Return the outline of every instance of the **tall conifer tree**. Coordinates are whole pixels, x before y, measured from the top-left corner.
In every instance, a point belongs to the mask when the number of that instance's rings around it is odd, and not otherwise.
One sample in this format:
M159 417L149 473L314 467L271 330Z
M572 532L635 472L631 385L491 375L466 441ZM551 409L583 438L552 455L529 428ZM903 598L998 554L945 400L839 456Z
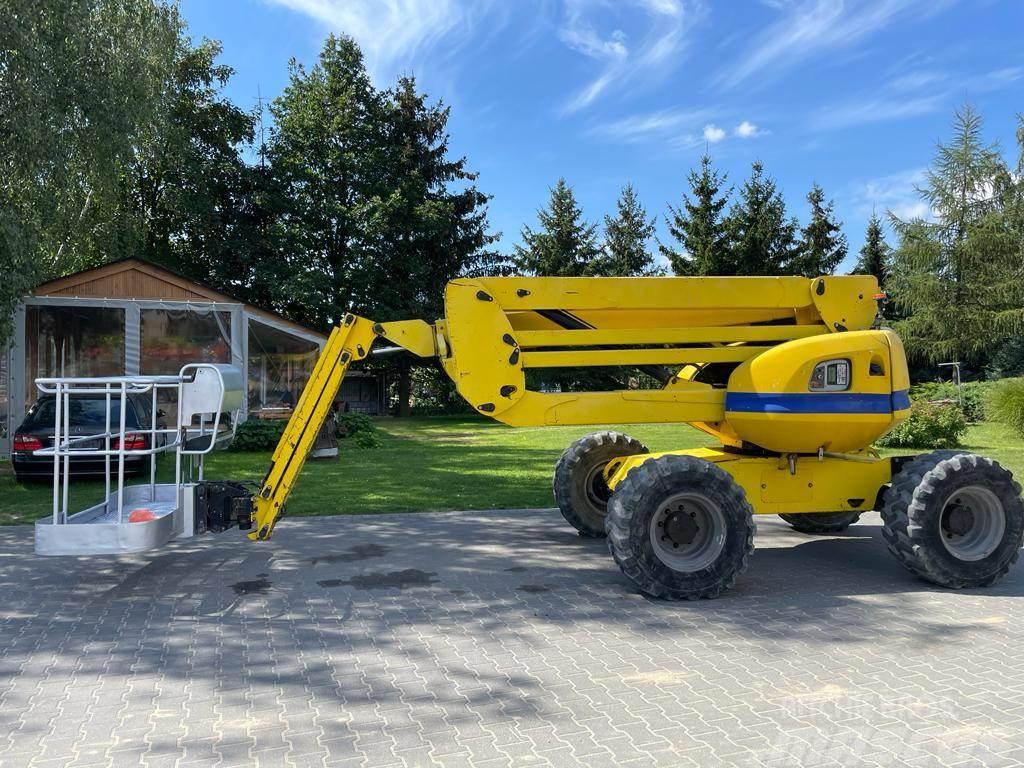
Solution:
M712 168L710 157L706 154L701 157L700 171L691 170L687 178L690 189L689 194L684 194L682 207L670 206L666 224L674 245L659 244L660 253L667 258L674 273L678 275L704 275L729 274L730 266L727 239L723 218L723 210L727 204L730 191L724 188L726 177Z
M521 235L522 243L515 248L515 266L523 273L541 276L581 276L592 272L601 254L595 224L586 222L571 187L567 184L564 178L560 178L551 190L547 207L538 211L539 227L536 231L525 225Z

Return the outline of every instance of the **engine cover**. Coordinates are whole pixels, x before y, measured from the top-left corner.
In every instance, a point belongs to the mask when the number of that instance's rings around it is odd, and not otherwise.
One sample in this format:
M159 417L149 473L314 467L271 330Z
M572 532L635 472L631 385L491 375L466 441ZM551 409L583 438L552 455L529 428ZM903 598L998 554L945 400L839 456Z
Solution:
M726 421L743 441L777 453L815 453L820 450L842 452L862 450L909 416L909 377L902 342L888 329L832 333L786 342L740 365L730 376L725 402Z

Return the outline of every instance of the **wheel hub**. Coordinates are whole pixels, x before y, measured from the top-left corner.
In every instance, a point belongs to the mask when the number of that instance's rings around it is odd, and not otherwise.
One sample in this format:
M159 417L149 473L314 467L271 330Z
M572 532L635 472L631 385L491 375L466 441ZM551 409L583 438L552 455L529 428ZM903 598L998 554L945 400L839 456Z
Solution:
M947 536L962 536L969 532L975 523L975 516L972 510L968 507L955 500L943 522L943 529Z
M599 464L591 469L585 484L588 501L596 508L603 513L606 509L611 495L611 491L608 486L604 478L604 470L607 464Z
M950 496L941 510L939 521L940 538L947 551L961 561L977 561L988 557L999 545L1006 531L1006 515L1002 503L992 490L983 486L973 485L963 487Z
M725 545L727 526L724 512L705 496L694 490L675 494L664 501L652 517L649 524L649 536L655 556L671 569L681 572L690 573L709 567L718 557Z
M670 543L675 547L690 545L701 530L696 520L696 511L686 511L685 506L681 505L678 509L668 514L662 526L664 532L662 540Z

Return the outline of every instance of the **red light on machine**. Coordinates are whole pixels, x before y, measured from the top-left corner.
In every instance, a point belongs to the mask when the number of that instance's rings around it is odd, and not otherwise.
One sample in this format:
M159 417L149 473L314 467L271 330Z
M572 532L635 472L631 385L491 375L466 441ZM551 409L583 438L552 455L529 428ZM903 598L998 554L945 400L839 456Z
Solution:
M888 298L886 293L882 292L877 293L872 297L876 300L884 300Z

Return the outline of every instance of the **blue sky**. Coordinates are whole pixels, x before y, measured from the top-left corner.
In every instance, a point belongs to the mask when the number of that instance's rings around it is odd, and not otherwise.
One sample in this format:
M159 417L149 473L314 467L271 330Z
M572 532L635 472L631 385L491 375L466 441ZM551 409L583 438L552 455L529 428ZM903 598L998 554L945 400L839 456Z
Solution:
M224 61L237 69L227 95L244 108L278 95L286 83L289 58L312 64L328 32L345 32L361 43L376 84L386 86L400 74L414 74L425 92L452 105L451 144L480 175L479 187L493 196L490 219L508 251L560 175L573 186L588 218L595 221L613 209L620 187L631 181L662 231L666 202L678 203L688 171L707 147L716 164L738 186L756 158L779 183L791 212L804 220L806 191L817 181L834 200L854 253L873 207L905 216L927 212L914 191L938 141L948 136L953 108L970 100L986 117L986 137L1015 159L1015 114L1024 110L1024 3L1019 0L493 0L181 0L193 34L222 40Z

